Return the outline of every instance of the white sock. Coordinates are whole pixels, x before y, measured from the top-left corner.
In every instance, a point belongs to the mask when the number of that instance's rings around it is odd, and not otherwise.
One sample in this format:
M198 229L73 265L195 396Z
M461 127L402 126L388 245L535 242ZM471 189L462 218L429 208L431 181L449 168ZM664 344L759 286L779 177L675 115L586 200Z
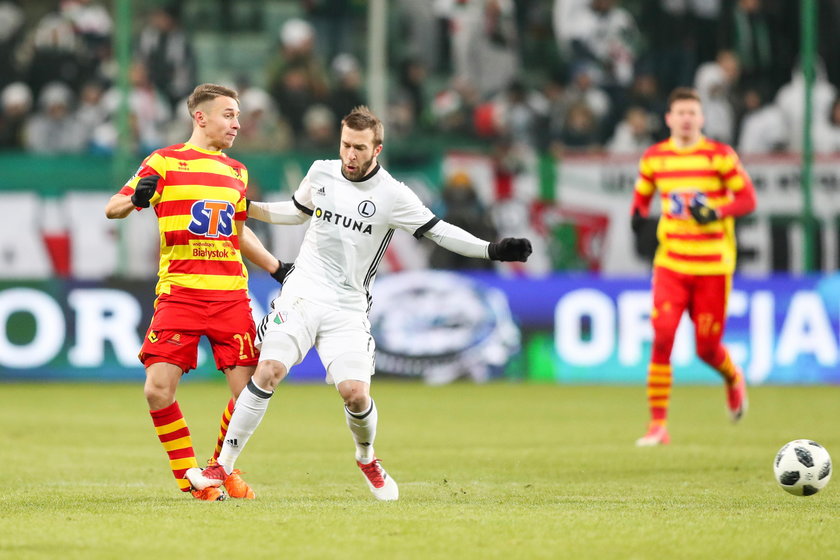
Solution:
M250 437L254 432L265 414L272 392L268 392L260 388L251 380L246 387L240 394L236 402L222 448L217 461L230 474L234 469L235 462Z
M370 407L366 412L356 413L350 411L345 407L345 416L356 446L356 460L361 463L366 464L371 462L374 458L374 449L373 445L376 433L378 418L378 411L372 398Z

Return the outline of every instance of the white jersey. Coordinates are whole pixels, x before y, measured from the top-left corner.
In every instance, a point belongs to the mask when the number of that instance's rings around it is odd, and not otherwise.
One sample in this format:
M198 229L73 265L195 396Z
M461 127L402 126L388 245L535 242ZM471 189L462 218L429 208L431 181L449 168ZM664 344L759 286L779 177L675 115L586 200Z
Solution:
M396 228L404 230L419 238L439 221L408 186L396 180L378 164L373 173L361 181L351 181L342 176L340 160L321 160L314 162L293 196L296 207L311 217L299 254L283 286L283 293L337 308L367 312L371 302L370 292L380 262Z

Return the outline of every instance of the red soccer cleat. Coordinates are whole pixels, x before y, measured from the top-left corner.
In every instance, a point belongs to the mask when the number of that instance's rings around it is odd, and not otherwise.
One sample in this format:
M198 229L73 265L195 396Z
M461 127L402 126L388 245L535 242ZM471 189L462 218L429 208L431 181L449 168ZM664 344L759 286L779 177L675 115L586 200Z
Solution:
M736 381L731 385L727 385L727 407L732 421L737 422L746 414L748 407L747 389L744 375L740 368L738 368Z
M191 489L191 493L194 498L204 501L222 501L227 499L227 495L223 491L218 488L212 487L208 487L202 490Z
M666 427L664 424L658 424L650 423L647 433L636 441L636 446L643 447L662 445L666 445L670 443L670 437Z
M398 486L394 480L387 473L381 465L379 459L374 458L372 462L365 464L357 461L357 464L361 470L371 491L377 499L384 501L390 501L397 500L399 496Z

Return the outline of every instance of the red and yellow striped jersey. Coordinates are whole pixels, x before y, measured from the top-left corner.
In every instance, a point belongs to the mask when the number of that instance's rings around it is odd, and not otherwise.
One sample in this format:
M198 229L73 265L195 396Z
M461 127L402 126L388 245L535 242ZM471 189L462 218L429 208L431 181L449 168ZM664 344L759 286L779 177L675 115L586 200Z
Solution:
M698 224L690 215L689 204L698 192L706 196L708 206L718 208L731 203L739 192L748 188L752 196L752 184L733 149L725 144L702 137L697 143L687 148L679 148L669 139L651 146L642 156L639 166L639 175L635 186L636 196L649 199L658 190L661 202L662 212L657 231L659 244L653 264L686 274L700 275L732 274L735 268L736 246L734 231L734 217L723 214L722 219L703 225Z
M160 175L155 195L150 201L158 218L160 237L160 261L156 293L206 301L219 301L247 297L247 272L240 253L239 240L235 222L247 219L245 196L248 176L245 166L220 151L208 151L187 143L175 145L157 150L145 159L136 173L119 192L131 196L141 176Z

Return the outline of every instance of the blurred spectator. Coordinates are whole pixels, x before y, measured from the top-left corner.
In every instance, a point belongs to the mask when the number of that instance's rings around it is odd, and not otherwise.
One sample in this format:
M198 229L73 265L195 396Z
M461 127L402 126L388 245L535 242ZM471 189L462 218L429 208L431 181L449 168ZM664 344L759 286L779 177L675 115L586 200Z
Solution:
M288 149L291 143L290 135L279 119L271 97L262 89L249 86L248 88L240 91L240 128L233 150L240 151L272 152Z
M775 100L776 105L782 110L788 125L789 144L788 149L795 151L802 151L802 131L804 120L805 92L805 80L798 63L794 69L791 81L778 90ZM827 80L823 64L818 60L812 93L813 119L812 125L814 129L825 124L832 104L837 95L837 88Z
M412 132L417 127L423 128L425 124L425 112L427 108L425 88L425 82L427 78L426 66L419 58L409 57L400 64L398 80L391 102L389 121L390 129L396 136L403 136Z
M447 22L454 2L447 0L443 0L419 2L415 0L397 0L398 7L400 38L399 44L404 45L403 51L397 53L399 58L416 60L421 66L443 73L448 71L447 64L443 59L450 54L445 45L449 32L448 25L445 27L440 24L441 18L446 18Z
M592 153L599 150L599 134L596 117L585 103L577 103L569 107L565 125L559 133L552 136L551 149L556 158L560 159L568 153Z
M647 52L640 64L643 71L654 75L661 92L669 92L680 86L691 86L697 64L695 29L692 23L691 7L686 0L648 0L643 3L638 19L642 33L648 44Z
M455 172L447 181L441 193L442 200L445 206L442 219L449 223L462 228L482 239L496 239L496 231L488 214L481 203L470 178L465 172ZM450 270L464 270L491 269L495 266L488 260L467 258L446 250L435 244L430 255L430 268Z
M743 104L745 109L745 113L741 121L737 152L743 155L756 154L767 154L780 152L786 149L788 138L787 122L783 113L779 107L772 103L766 103L761 90L757 88L750 88L745 91Z
M589 65L595 68L592 77L595 84L612 92L610 97L616 97L620 89L628 87L632 81L637 52L640 38L634 18L627 10L617 5L616 0L591 0L588 10L584 11L577 24L576 37L571 43L572 55L571 66Z
M76 115L79 122L87 131L92 131L107 120L109 116L108 111L103 102L104 90L102 84L97 81L90 81L83 84L79 97L79 105L76 111Z
M435 97L432 103L432 115L436 128L441 132L466 136L471 135L473 131L472 124L474 111L478 104L479 96L472 84L467 80L454 77L451 81L449 87L439 92Z
M601 138L601 132L606 130L607 118L610 113L612 102L608 94L595 84L593 77L596 71L590 64L584 63L574 67L570 85L566 89L564 94L566 106L581 104L586 106L594 118L596 130Z
M148 153L165 145L165 138L172 112L169 102L159 93L150 80L145 65L140 61L135 61L131 67L129 76L131 88L128 95L129 117L133 150ZM116 147L117 137L116 122L109 120L98 128L95 134L95 142L97 150L106 152ZM113 87L104 94L103 101L113 119L117 112L120 100L120 92L117 87Z
M333 115L342 118L351 112L354 107L366 104L363 88L361 69L358 60L354 56L347 53L342 53L335 57L331 65L334 79L334 84L330 92L328 105ZM336 122L336 131L338 124Z
M552 8L552 21L555 37L561 56L569 63L572 55L572 42L580 40L582 31L585 26L584 21L589 15L591 0L554 0Z
M786 31L791 26L773 22L766 8L764 0L737 0L732 8L724 13L721 23L719 44L722 49L732 50L740 61L742 69L742 79L745 86L762 89L767 94L777 89L786 78L784 71L790 67L789 48L787 42L790 34Z
M481 99L485 100L506 88L515 78L519 70L518 41L514 17L514 6L512 0L463 0L458 3L453 13L452 52L455 79L464 80L472 84Z
M642 153L655 142L650 130L651 117L642 107L631 106L626 112L624 118L617 126L614 134L607 144L606 149L611 154L632 154L637 155Z
M11 149L24 149L24 129L27 118L32 107L32 96L30 88L22 82L15 82L4 87L0 96L0 148Z
M73 94L68 86L59 82L51 82L43 88L39 97L40 110L29 118L25 125L25 144L28 150L42 154L79 153L85 150L88 139L88 133L74 115L72 108Z
M650 117L650 130L655 142L664 139L668 134L665 127L664 116L667 111L667 103L659 88L655 77L653 73L643 71L637 73L628 94L628 105L643 108Z
M268 91L274 100L280 113L290 125L294 134L303 134L303 114L310 105L327 99L329 89L323 62L316 52L314 31L311 25L302 19L293 18L284 22L279 31L279 49L269 61L267 73L268 79Z
M299 143L299 148L318 153L331 153L335 151L339 143L338 130L340 121L330 108L320 103L309 107L303 117L304 127L304 134Z
M512 142L532 150L543 149L547 144L547 139L549 104L548 100L538 91L527 88L521 81L515 81L510 85L505 93L494 100L499 116L499 126L501 133L508 137Z
M6 0L0 2L0 66L3 70L0 74L0 90L21 78L20 71L16 57L16 52L24 37L24 25L25 17L23 11L17 2Z
M331 60L340 53L344 52L353 53L354 44L353 44L355 24L359 23L356 15L357 9L353 6L354 2L349 2L345 0L301 0L307 20L312 22L313 28L313 39L318 52L327 60Z
M819 121L813 132L813 145L815 152L820 153L835 154L840 152L840 98L836 98L832 104L829 112L828 119Z
M111 50L110 44L113 27L113 21L108 11L101 3L94 0L61 0L60 9L61 15L71 22L76 33L80 38L85 48L94 60L94 64L98 65L107 58Z
M195 86L196 76L196 62L191 44L180 24L181 4L172 2L167 5L153 9L149 15L147 24L140 32L138 48L140 57L146 67L150 81L165 97L171 110L179 100L187 96Z
M25 69L26 81L31 88L35 97L40 97L41 90L47 83L57 81L68 85L73 92L78 91L82 83L93 75L92 59L74 30L71 22L57 13L48 13L38 23L29 41L22 47L21 56Z
M740 75L740 68L738 60L731 51L720 51L714 61L704 63L698 68L695 79L695 86L701 98L705 118L704 133L714 139L729 144L733 143L735 131L735 116L736 112L733 102L733 97L737 95L738 80Z

